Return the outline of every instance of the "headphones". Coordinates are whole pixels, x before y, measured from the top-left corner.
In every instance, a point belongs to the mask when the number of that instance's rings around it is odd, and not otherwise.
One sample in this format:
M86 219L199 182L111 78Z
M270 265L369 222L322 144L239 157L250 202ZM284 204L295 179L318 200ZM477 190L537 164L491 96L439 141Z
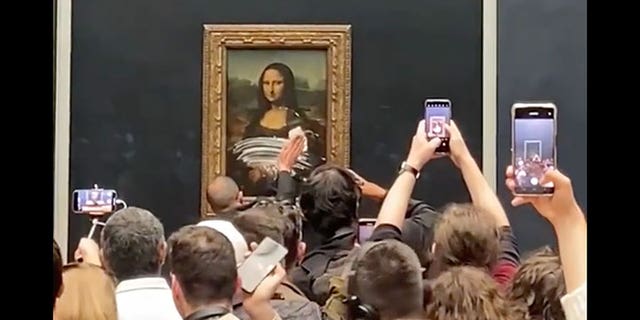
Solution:
M366 253L376 246L383 242L381 241L374 242L369 242L365 244L357 255L351 266L349 274L347 276L347 298L343 301L347 306L352 320L379 320L380 318L379 312L372 306L362 302L358 296L351 294L357 286L356 283L356 274L358 263Z

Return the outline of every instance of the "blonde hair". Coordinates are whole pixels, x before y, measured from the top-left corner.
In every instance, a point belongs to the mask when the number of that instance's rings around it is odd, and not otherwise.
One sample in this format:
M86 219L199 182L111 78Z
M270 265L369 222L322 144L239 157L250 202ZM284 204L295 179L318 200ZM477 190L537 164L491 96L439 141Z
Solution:
M102 268L86 263L75 263L64 266L63 279L65 289L56 304L54 313L57 320L80 320L84 319L101 320L117 320L117 312L115 296L115 285L113 280Z
M500 247L499 227L494 217L490 214L471 204L449 204L436 224L434 232L435 251L434 256L434 266L431 274L432 278L451 267L458 266L471 266L484 269L488 271L492 269L498 258Z
M529 316L525 307L511 302L503 297L494 281L487 273L480 269L464 266L466 267L453 267L440 275L432 284L432 297L427 309L427 320L454 320L458 319L473 320L528 320Z

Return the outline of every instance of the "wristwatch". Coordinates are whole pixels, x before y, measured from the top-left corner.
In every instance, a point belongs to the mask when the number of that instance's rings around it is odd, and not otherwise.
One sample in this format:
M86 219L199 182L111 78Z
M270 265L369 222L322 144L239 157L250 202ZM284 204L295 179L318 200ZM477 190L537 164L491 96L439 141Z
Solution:
M405 172L408 172L412 174L417 180L420 176L420 171L410 165L405 161L403 161L400 166L398 174L399 175Z

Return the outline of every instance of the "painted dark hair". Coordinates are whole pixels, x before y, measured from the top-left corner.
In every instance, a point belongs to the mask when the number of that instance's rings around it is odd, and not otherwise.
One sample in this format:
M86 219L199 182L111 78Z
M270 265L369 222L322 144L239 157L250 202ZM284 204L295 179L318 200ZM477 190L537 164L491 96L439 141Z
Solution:
M286 65L282 63L272 63L265 67L259 78L258 85L258 95L257 93L259 110L262 115L271 108L271 104L264 95L263 87L262 83L263 83L264 76L267 70L276 70L283 76L284 86L282 100L283 105L298 112L298 105L297 96L295 90L295 78L291 69Z

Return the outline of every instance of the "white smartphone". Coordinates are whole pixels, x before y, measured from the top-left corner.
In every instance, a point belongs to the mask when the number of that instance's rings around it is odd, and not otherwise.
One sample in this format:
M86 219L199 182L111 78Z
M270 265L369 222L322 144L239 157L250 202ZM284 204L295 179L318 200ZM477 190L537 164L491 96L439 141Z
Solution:
M276 266L286 255L288 251L285 247L268 237L266 237L244 262L241 265L238 269L238 275L241 280L241 286L243 290L250 293L253 292L262 281Z
M555 192L553 183L542 184L541 180L547 170L553 170L557 167L556 157L557 108L552 102L523 102L512 105L512 163L516 185L513 195L522 196L550 196Z

